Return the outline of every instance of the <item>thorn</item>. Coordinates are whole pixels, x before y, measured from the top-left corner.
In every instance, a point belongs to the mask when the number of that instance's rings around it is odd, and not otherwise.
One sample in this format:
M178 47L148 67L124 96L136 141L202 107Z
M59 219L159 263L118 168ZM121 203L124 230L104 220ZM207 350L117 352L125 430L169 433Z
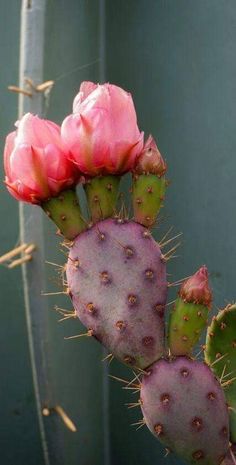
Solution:
M159 243L160 248L163 248L168 244L182 235L184 234L182 232L174 236L166 241L161 243L161 246Z
M111 363L114 358L114 355L111 353L110 352L107 356L102 359L102 362L104 362L108 360L109 360L109 363Z
M129 383L129 381L123 379L115 376L114 375L110 375L110 373L108 376L113 379L120 382L124 383L128 385Z
M44 296L59 295L61 294L68 295L68 292L66 291L60 291L58 292L49 292L47 293L41 292L41 295Z
M227 381L222 383L221 386L222 387L226 387L232 384L233 384L236 379L236 377L233 378Z
M172 225L169 229L159 242L159 247L161 248L163 243L173 229L173 227Z
M173 258L173 254L181 244L181 242L178 243L167 252L166 253L162 255L162 258L166 261L167 261L171 258Z
M77 430L76 426L62 407L58 405L55 405L57 406L51 408L45 407L43 408L42 413L43 416L48 416L52 413L54 412L58 414L67 428L72 432L76 432Z
M217 359L211 364L210 365L211 368L217 363L222 360L227 356L229 355L227 354L229 353L225 354L219 358Z
M140 400L139 402L133 403L127 403L125 404L128 408L129 409L135 408L141 405Z
M136 422L131 424L131 426L143 425L146 424L145 420L144 419L144 418Z
M222 371L220 379L220 383L222 384L222 380L223 380L226 368L226 364L225 364Z
M53 262L47 261L44 262L47 264L51 264L49 265L55 266L59 268L64 269L65 267L65 265L60 265Z
M165 448L166 454L165 452L164 458L166 458L171 452L172 451L168 448Z
M87 333L79 334L80 335L75 335L67 337L64 337L65 340L73 339L83 337L89 337L93 336L93 332L94 333L92 329L89 329Z
M69 314L58 320L59 323L69 319L72 318L77 318L77 315L75 310Z

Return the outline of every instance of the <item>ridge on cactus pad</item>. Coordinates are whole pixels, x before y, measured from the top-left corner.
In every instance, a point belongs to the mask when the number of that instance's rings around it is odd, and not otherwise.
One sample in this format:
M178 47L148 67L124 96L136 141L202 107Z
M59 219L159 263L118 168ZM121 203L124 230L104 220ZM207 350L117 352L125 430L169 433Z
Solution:
M222 378L226 398L229 406L230 422L230 436L232 442L236 442L236 362L236 304L231 305L227 305L224 309L219 312L217 316L213 318L211 324L208 329L206 342L205 359L211 365L212 369L217 376Z
M173 360L160 360L150 367L147 375L143 376L141 384L140 403L145 422L152 433L169 449L191 464L212 465L220 465L226 454L229 446L229 426L228 411L223 391L219 382L205 363L184 357L178 357Z
M145 368L164 355L164 312L167 295L166 266L159 247L150 234L144 227L132 221L126 221L119 219L108 219L98 223L77 237L70 251L66 272L69 289L73 304L78 316L84 325L89 329L91 334L95 337L118 358L125 363L134 367Z
M168 340L171 353L174 355L191 355L193 348L198 341L202 332L207 325L208 312L211 306L212 296L208 281L208 272L206 267L202 266L194 275L184 281L180 288L179 295L174 304L172 310L169 320Z

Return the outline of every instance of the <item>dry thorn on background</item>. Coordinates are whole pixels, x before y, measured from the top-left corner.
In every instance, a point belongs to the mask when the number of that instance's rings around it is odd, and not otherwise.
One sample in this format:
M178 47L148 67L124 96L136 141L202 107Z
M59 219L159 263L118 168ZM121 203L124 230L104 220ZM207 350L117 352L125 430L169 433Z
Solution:
M15 267L32 260L32 252L36 249L36 245L32 243L24 243L19 246L6 253L0 257L0 264L6 264L6 266L10 269L15 268ZM14 258L18 256L16 255L21 255L21 257L19 258Z
M9 85L8 88L9 91L22 94L30 98L32 98L34 93L44 93L45 97L47 97L51 91L53 87L55 82L53 80L49 80L37 85L29 78L25 78L25 80L26 88L21 88L17 86L13 85Z
M72 432L76 432L77 430L76 426L62 407L58 405L54 406L56 407L47 408L49 407L44 407L42 411L42 415L47 417L51 415L53 413L57 413L60 417L67 428Z

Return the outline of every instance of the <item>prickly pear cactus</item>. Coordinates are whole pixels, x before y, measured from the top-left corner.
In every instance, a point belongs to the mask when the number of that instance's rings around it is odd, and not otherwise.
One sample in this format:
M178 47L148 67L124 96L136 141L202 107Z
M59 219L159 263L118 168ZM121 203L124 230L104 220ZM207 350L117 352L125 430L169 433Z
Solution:
M229 441L229 426L228 411L224 395L220 385L208 366L201 362L184 357L178 357L174 360L160 360L150 367L146 376L142 377L140 396L141 407L146 424L152 433L167 447L191 464L214 465L220 465L227 452Z
M87 329L83 335L94 337L106 347L110 354L135 370L135 390L142 391L139 402L148 428L167 447L192 465L230 465L234 457L229 449L229 416L225 394L230 408L231 440L236 441L236 391L232 376L236 368L236 306L229 306L214 319L208 332L205 363L189 358L206 325L212 297L205 265L183 282L169 321L168 348L165 339L165 311L167 296L166 264L177 246L173 246L163 254L162 249L174 239L157 242L152 237L151 228L156 222L163 203L167 183L165 176L167 167L151 135L143 144L143 133L139 131L132 96L119 87L109 84L100 85L84 81L74 101L73 113L67 116L60 127L52 122L27 114L18 122L16 130L7 136L4 154L5 182L9 191L16 199L39 205L59 229L56 233L65 237L65 246L69 249L68 261L65 267L67 283L63 282L74 305L73 317L77 315ZM129 219L117 205L120 177L128 171L132 174L131 192L133 208ZM76 190L77 183L83 185L87 200L87 214L83 216Z
M211 324L208 329L206 342L205 359L210 364L213 371L216 375L222 379L226 398L229 406L230 418L230 436L232 442L236 442L236 373L236 304L231 305L227 305L224 309L219 312L217 316L213 318Z

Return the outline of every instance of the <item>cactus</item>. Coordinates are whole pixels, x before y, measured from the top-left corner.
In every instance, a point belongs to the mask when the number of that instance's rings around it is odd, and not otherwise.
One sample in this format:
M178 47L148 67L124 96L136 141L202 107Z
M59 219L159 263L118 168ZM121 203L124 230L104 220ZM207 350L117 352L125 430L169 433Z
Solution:
M193 348L198 341L203 330L207 325L208 312L211 306L212 294L208 282L208 272L206 267L202 266L196 273L185 281L180 288L179 295L173 307L169 322L168 340L171 353L174 355L191 355Z
M96 222L103 219L114 216L116 209L116 200L117 200L120 177L111 175L109 176L103 176L91 178L86 181L84 185L88 204L92 222Z
M170 318L168 338L169 359L166 352L164 319L167 294L166 263L176 246L163 255L159 244L153 239L150 229L155 223L164 197L166 182L165 177L166 165L151 135L143 148L143 133L139 131L131 95L116 86L108 84L100 85L84 82L74 103L74 114L68 116L60 128L53 123L28 114L19 122L16 131L8 136L4 152L5 182L10 193L17 199L40 205L70 243L66 242L69 253L66 271L68 288L67 293L72 300L74 308L71 315L78 316L87 329L85 335L94 337L108 349L110 354L143 375L141 384L135 384L135 389L141 391L140 403L146 425L160 441L190 464L213 465L230 465L235 456L229 446L229 433L232 441L236 442L236 389L230 376L236 367L236 305L227 306L213 321L208 332L206 348L206 360L210 365L190 358L194 347L207 324L208 312L211 306L212 296L209 286L207 268L203 266L182 284ZM133 174L132 194L134 214L134 221L116 214L116 203L120 177L129 171ZM86 219L82 217L78 200L75 191L78 180L83 181L90 217ZM225 400L225 395L230 407L230 432L228 407Z
M206 344L205 357L206 361L211 365L213 371L218 377L222 378L226 398L229 406L230 416L230 434L232 442L236 442L236 386L235 382L236 370L236 304L231 305L227 305L224 309L219 312L217 316L213 318L211 324L208 329Z
M45 212L50 219L57 225L61 234L67 239L72 240L80 233L86 229L86 223L82 217L80 208L79 201L74 190L65 190L67 191L62 191L58 197L54 197L45 202L42 203L42 207Z
M143 376L141 385L140 398L141 407L145 422L152 433L168 448L191 464L212 465L220 465L227 452L229 440L229 428L228 411L223 391L218 380L214 376L210 369L206 364L183 357L178 357L174 360L160 360L150 367L147 375Z
M109 219L100 222L77 238L70 251L67 267L67 280L73 304L80 319L90 331L92 335L102 342L114 355L127 364L144 368L148 366L164 354L164 311L167 293L166 270L166 265L158 245L144 227L134 222L125 222L119 219L113 220Z
M163 203L165 193L166 183L164 175L166 171L167 167L151 135L147 141L135 167L133 174L133 179L132 192L134 215L135 221L147 227L150 227L154 225L156 221L157 215Z

